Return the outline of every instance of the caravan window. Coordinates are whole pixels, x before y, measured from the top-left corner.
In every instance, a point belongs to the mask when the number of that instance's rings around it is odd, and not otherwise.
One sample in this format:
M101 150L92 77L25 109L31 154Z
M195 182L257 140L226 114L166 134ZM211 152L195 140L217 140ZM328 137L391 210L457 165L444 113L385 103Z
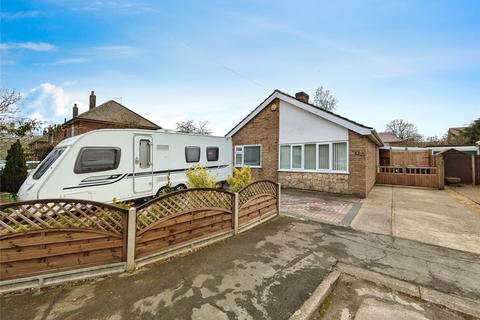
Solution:
M45 159L39 166L33 176L33 179L37 179L36 180L41 178L48 168L50 168L53 163L58 159L65 150L65 148L57 148L59 149L54 149Z
M141 139L139 142L139 164L140 168L144 169L149 168L151 164L150 159L151 161L151 145L150 140L146 139Z
M186 162L188 163L199 162L200 160L200 147L192 146L188 146L186 147L185 148L185 154Z
M83 173L103 171L110 170L118 168L121 152L119 148L90 147L86 147L81 149L76 161L74 171L76 173Z
M206 151L207 155L207 161L218 161L219 157L219 148L217 147L207 147Z

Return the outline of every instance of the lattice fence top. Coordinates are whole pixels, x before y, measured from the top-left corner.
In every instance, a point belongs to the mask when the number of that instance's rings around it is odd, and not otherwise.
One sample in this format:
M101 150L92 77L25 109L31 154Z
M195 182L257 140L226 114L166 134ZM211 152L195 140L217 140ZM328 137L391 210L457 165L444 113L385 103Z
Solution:
M0 236L30 231L50 229L87 229L122 234L124 229L123 222L123 218L125 210L111 206L98 203L90 203L85 201L67 200L50 201L52 202L44 201L36 202L32 201L26 202L20 202L0 206Z
M259 195L270 195L276 198L278 185L271 181L265 180L261 180L263 181L258 181L248 185L239 191L239 202L240 206L242 205L252 198Z
M176 192L151 201L144 206L139 207L137 210L137 230L142 230L159 220L163 218L183 212L193 211L203 208L215 208L224 209L230 212L233 212L233 194L219 190L211 189L187 189L187 190Z

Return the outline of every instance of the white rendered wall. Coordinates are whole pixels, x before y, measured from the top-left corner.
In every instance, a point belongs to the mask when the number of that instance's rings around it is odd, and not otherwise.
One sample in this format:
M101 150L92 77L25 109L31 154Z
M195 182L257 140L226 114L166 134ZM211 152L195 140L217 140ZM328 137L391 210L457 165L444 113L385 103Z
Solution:
M294 106L284 101L280 101L280 108L279 144L295 143L333 141L348 141L348 129L322 118L314 114Z

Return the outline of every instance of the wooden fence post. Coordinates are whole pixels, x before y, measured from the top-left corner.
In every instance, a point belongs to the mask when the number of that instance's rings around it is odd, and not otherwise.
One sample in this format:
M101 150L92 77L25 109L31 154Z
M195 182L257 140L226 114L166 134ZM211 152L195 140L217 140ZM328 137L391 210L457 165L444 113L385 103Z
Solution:
M233 215L233 220L234 234L238 234L239 230L239 194L237 191L235 194L234 192L234 196Z
M131 272L136 269L135 258L135 250L136 228L136 208L130 208L128 212L128 218L127 241L127 271Z
M280 208L281 204L281 183L277 183L277 214L280 214L281 206Z

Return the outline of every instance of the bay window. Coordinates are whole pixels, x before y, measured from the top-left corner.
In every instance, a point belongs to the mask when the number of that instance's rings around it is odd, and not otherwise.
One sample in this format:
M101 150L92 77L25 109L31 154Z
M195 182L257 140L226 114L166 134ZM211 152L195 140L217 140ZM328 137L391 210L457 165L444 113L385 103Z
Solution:
M239 167L244 165L249 166L253 168L261 168L261 145L243 145L241 146L235 146L235 166Z
M348 173L348 146L347 142L329 142L325 143L315 143L280 145L279 150L279 170L284 170L316 172Z

